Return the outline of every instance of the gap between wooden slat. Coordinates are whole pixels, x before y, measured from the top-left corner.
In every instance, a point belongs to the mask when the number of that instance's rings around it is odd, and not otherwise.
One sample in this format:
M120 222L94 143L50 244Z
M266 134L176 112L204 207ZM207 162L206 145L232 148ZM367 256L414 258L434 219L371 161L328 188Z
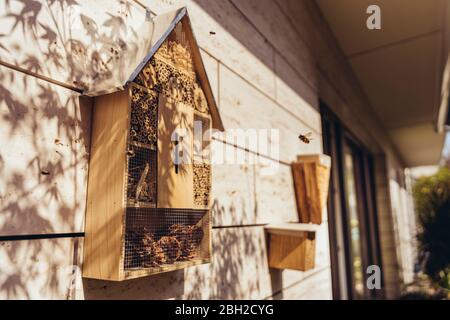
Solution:
M26 69L17 66L0 60L0 65L14 70L18 72L21 72L30 76L37 78L41 80L46 81L51 83L65 88L76 92L81 94L82 90L74 86L71 86L67 84L50 78L30 71Z
M79 233L65 233L43 234L38 234L20 235L16 235L0 236L0 242L9 241L31 240L47 239L64 238L75 238L84 237L86 233L82 232L77 232Z

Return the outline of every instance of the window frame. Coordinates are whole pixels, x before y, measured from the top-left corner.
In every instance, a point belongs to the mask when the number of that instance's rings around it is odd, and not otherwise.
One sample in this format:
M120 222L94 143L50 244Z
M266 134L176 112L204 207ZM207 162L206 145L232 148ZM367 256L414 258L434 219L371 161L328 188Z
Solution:
M322 101L320 107L322 120L324 153L332 157L332 163L330 179L330 189L327 206L328 212L329 236L332 274L333 294L334 299L381 299L384 295L383 290L369 290L366 285L367 274L364 272L369 265L375 265L382 266L379 226L376 201L375 164L374 155L351 132L342 122ZM355 186L358 199L358 214L362 263L363 267L364 291L362 296L358 295L354 286L351 250L351 238L349 220L349 209L346 196L348 192L345 181L346 174L345 161L345 147L351 151L354 163Z

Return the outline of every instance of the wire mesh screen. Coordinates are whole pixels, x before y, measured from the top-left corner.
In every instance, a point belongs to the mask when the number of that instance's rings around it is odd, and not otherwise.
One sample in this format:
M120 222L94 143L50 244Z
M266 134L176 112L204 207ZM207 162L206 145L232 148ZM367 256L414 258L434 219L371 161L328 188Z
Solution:
M156 182L157 168L156 164L157 162L157 152L148 148L138 147L130 144L130 147L128 153L128 165L126 206L155 206L156 202L157 188Z
M130 207L126 209L126 229L125 242L124 269L161 267L191 261L204 259L209 257L209 212L205 210L180 209L142 208Z
M140 73L131 86L131 107L127 172L125 222L124 269L131 272L147 268L161 268L185 264L190 261L202 262L210 258L210 217L208 209L210 188L211 182L209 156L200 151L209 147L209 143L200 139L196 146L199 152L193 165L194 175L193 181L189 182L189 187L194 189L194 207L199 209L185 209L159 208L157 188L158 164L162 173L167 163L158 163L158 98L162 95L191 106L195 112L201 114L194 118L202 126L201 135L211 126L206 98L196 76L189 46L183 31L183 27L180 23L176 29L162 45ZM170 186L177 192L183 192L185 187L174 184ZM161 185L159 192L165 189ZM168 179L164 175L161 179Z
M133 85L131 88L131 105L130 124L127 157L127 177L126 200L125 202L127 206L152 207L156 207L157 187L157 117L158 98L157 94L149 90Z

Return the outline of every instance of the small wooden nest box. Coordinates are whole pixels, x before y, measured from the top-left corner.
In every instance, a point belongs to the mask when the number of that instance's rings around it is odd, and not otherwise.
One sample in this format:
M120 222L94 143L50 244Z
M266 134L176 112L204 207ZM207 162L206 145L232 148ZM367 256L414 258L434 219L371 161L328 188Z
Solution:
M322 224L322 212L326 206L328 194L331 160L329 156L321 154L314 155L306 155L298 156L297 161L291 164L299 220L300 223L307 223Z
M315 249L317 225L310 224L290 223L274 225L267 225L265 229L268 236L269 267L277 269L290 269L302 271L306 271L315 268Z
M124 54L118 64L122 72L110 71L114 76L92 82L85 91L86 95L95 97L93 115L84 254L83 277L119 281L183 268L209 262L211 254L210 192L211 188L211 167L209 153L209 141L203 139L211 128L223 130L222 125L196 41L193 35L186 9L182 9L146 20L138 34L143 38L135 52Z

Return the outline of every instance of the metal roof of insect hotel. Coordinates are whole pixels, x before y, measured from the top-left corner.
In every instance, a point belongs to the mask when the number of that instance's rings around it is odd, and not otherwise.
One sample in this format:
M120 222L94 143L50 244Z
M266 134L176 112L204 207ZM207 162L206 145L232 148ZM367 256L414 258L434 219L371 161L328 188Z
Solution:
M146 19L136 33L139 37L135 50L123 50L115 63L116 68L112 68L107 74L103 74L99 77L93 76L85 85L84 95L93 97L125 89L135 79L164 42L169 36L180 21L187 25L188 39L189 39L194 66L201 86L205 94L211 114L213 128L223 131L224 129L205 69L201 57L198 45L195 38L186 7L155 16L151 19Z

